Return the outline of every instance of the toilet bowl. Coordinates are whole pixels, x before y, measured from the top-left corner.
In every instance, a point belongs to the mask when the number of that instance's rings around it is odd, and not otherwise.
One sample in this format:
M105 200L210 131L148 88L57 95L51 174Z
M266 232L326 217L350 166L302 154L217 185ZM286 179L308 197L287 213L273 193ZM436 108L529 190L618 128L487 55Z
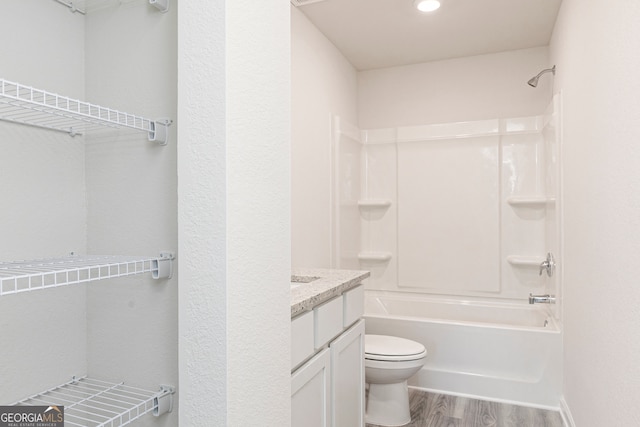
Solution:
M369 387L366 408L366 423L375 424L383 426L401 426L407 424L411 421L408 395L407 380L423 367L427 353L425 347L421 344L411 340L391 336L366 334L365 339L365 379Z

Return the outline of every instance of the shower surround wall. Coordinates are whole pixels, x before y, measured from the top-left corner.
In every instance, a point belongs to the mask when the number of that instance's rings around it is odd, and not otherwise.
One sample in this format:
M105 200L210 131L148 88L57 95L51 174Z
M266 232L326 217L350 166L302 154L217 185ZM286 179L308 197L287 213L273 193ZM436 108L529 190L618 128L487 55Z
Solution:
M65 134L0 122L2 149L0 172L4 185L2 192L5 205L0 222L3 243L0 247L2 261L67 255L71 250L77 253L141 255L177 250L176 189L176 125L170 127L169 144L163 148L147 141L146 135L116 134L71 137ZM145 275L0 297L0 361L0 403L6 404L67 381L74 375L86 375L153 389L161 384L178 384L177 338L177 274L170 280L156 281ZM152 117L176 117L176 8L163 15L145 1L100 3L106 6L82 16L53 1L26 0L3 4L0 25L11 40L0 57L3 78L91 102ZM177 405L172 413L159 418L143 417L136 425L177 425Z
M546 293L548 278L539 276L538 267L550 246L554 246L557 239L548 225L547 211L555 217L556 178L548 173L558 167L554 157L545 153L555 153L554 115L550 114L533 117L393 128L362 131L360 146L353 127L336 120L337 182L336 221L339 225L340 265L370 270L372 274L367 284L367 289L523 300L530 293ZM354 212L360 215L360 242L357 254L347 243L358 235L352 229Z
M544 291L546 284L532 264L541 260L548 250L545 235L549 218L556 216L549 204L508 203L511 196L542 196L552 191L547 188L543 137L544 113L552 100L550 79L541 79L538 88L532 89L525 81L549 65L548 48L535 48L360 72L358 76L358 127L371 130L362 136L362 199L382 199L390 202L388 207L365 203L359 208L362 220L361 251L374 254L361 256L361 266L374 269L370 286L379 289L397 289L400 285L406 291L430 292L481 297L523 298L530 292ZM441 264L431 273L430 285L418 276L421 259ZM439 226L417 227L425 217L450 229ZM359 222L341 223L341 230L360 226ZM495 119L524 117L520 122ZM473 174L473 179L464 179L465 175Z

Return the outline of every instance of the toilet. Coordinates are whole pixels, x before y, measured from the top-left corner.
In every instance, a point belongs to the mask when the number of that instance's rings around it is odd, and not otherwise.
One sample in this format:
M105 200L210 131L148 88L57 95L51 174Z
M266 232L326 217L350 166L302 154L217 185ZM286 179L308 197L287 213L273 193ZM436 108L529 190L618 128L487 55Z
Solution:
M401 426L407 424L411 421L408 395L407 380L422 368L426 359L427 351L423 345L415 341L393 336L365 334L365 381L369 385L366 409L366 423L375 424L383 426Z

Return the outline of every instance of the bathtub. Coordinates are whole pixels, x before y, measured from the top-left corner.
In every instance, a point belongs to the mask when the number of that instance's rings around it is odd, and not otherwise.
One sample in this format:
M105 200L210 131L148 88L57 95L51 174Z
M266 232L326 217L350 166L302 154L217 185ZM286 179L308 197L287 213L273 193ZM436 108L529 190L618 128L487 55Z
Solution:
M435 297L412 294L372 291L366 291L365 296L366 333L398 336L418 341L426 347L428 354L424 367L408 381L410 386L430 391L540 407L557 409L560 405L561 385L561 335L557 325L546 306L515 303L489 302Z

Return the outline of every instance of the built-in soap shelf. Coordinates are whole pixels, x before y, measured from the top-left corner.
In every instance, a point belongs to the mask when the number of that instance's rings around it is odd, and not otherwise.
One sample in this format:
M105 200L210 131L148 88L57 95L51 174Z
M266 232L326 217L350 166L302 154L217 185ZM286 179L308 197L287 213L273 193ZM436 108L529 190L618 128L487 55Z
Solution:
M151 119L74 99L6 80L0 78L0 120L66 133L72 136L81 135L85 133L102 129L129 129L146 133L148 140L166 146L168 139L168 128L173 122L168 118L156 119Z
M517 267L538 268L541 264L541 263L545 261L545 258L541 256L528 256L514 255L510 255L506 258L510 265Z
M506 199L511 206L518 207L539 208L543 208L550 204L555 203L555 197L537 196L513 196Z
M154 279L165 279L172 278L174 254L169 252L164 252L157 256L151 257L139 256L82 256L72 255L67 257L8 262L0 262L0 296L88 282L120 277L150 273Z
M362 199L358 201L358 206L362 209L382 209L390 207L392 203L392 201L388 199Z
M392 259L392 255L390 252L376 251L372 251L368 252L362 252L358 253L358 260L366 262L386 262Z
M111 427L124 426L147 414L158 416L172 411L175 387L162 384L157 392L128 386L123 383L112 383L86 377L74 378L70 381L17 402L12 406L49 406L51 411L58 413L58 407L64 407L64 426L99 427Z

